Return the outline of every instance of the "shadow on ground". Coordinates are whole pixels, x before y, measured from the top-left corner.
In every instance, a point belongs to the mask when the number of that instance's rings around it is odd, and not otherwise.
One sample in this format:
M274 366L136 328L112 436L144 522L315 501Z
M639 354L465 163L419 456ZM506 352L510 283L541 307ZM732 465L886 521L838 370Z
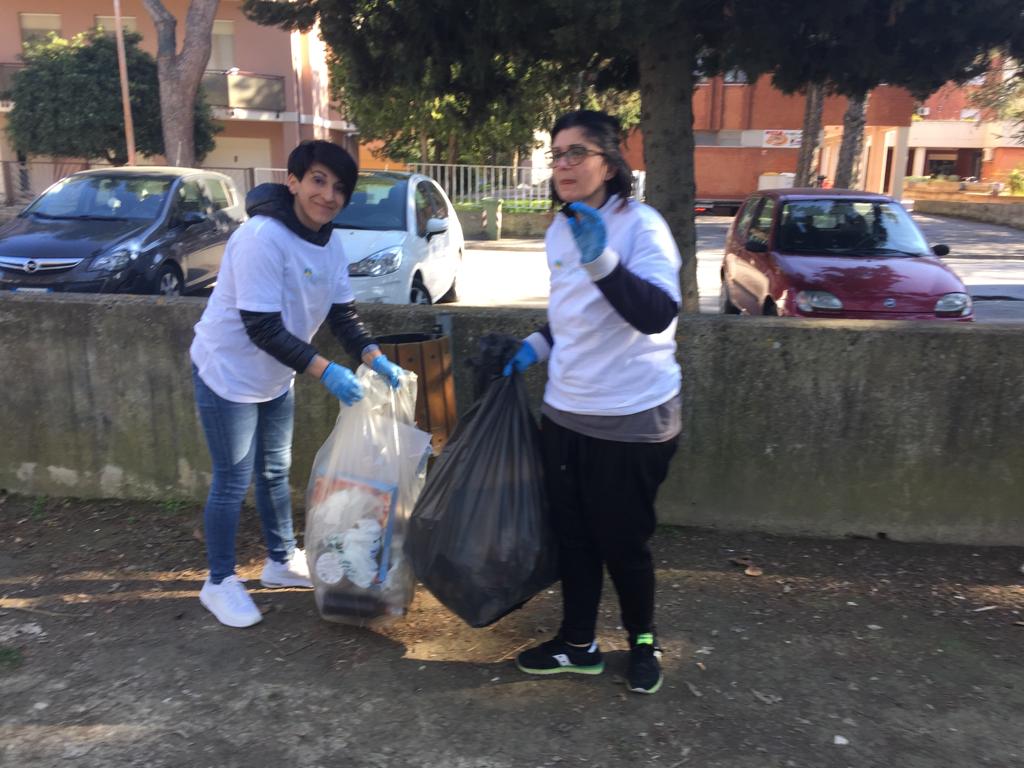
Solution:
M0 764L16 766L296 766L498 768L546 766L693 766L731 768L782 766L1007 766L1024 762L1019 723L1024 722L1024 670L1020 662L1024 597L1021 549L917 545L865 540L828 541L662 528L655 539L666 684L654 697L624 691L625 646L609 589L600 629L609 669L600 677L531 678L516 672L511 660L520 649L551 633L558 624L558 595L549 591L489 629L469 629L421 589L406 618L378 632L322 622L308 592L253 590L266 620L247 631L222 628L198 604L203 545L193 536L197 505L66 501L0 496ZM242 575L256 579L262 558L252 511L242 531ZM764 575L746 576L742 557L757 565Z

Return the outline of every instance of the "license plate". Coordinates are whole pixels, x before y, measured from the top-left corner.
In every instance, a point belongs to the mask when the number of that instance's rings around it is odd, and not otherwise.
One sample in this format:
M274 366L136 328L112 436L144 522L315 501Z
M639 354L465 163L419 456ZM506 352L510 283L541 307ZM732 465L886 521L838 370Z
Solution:
M40 287L15 287L12 289L14 292L31 293L45 293L52 292L52 288Z

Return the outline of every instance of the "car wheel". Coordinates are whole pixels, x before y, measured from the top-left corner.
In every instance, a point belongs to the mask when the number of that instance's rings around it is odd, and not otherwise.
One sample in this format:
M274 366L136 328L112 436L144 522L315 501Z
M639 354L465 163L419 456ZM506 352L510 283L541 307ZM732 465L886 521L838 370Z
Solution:
M723 281L721 285L719 301L719 309L721 314L736 315L741 314L740 310L732 303L727 284Z
M410 304L431 305L433 302L425 285L419 275L415 275L412 281L410 293Z
M167 262L160 269L154 283L154 293L159 295L170 296L179 296L183 295L184 289L182 276L176 265Z

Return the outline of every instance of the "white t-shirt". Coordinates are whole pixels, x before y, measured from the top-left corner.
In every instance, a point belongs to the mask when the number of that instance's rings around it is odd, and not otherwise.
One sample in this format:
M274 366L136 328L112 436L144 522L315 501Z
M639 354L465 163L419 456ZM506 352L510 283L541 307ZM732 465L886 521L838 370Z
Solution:
M554 344L550 351L544 401L559 410L577 414L617 416L635 414L665 403L680 392L681 372L676 356L676 319L663 332L645 335L623 319L608 301L580 261L581 256L565 216L558 214L546 232L545 244L550 274L549 322ZM682 262L667 223L655 209L631 199L621 211L619 198L613 195L599 211L607 231L607 250L601 259L615 259L636 276L664 290L678 304L681 300L678 273Z
M347 264L340 241L334 237L324 246L315 245L292 233L281 221L265 216L255 216L241 225L227 243L216 285L201 319L197 325L190 355L203 381L219 396L233 402L251 403L271 400L285 393L294 381L294 371L254 345L248 337L239 310L257 312L280 312L284 326L290 333L308 343L325 320L332 304L350 302L355 299L349 283Z

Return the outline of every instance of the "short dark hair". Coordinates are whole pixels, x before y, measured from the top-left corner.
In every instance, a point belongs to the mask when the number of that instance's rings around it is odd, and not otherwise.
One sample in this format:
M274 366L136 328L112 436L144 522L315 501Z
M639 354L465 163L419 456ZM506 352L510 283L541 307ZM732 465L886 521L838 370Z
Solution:
M621 147L622 134L620 120L602 111L580 110L563 114L554 124L550 133L552 141L559 132L566 129L577 127L581 129L590 141L594 142L603 154L606 161L613 170L613 176L605 184L608 194L618 194L621 198L621 205L625 205L633 190L633 172L622 154ZM552 175L551 184L551 195L555 208L565 202L558 196Z
M295 147L288 157L287 168L288 173L301 180L314 163L321 163L336 175L344 185L346 197L351 197L357 179L358 169L356 162L346 150L334 143L322 140L305 140Z

